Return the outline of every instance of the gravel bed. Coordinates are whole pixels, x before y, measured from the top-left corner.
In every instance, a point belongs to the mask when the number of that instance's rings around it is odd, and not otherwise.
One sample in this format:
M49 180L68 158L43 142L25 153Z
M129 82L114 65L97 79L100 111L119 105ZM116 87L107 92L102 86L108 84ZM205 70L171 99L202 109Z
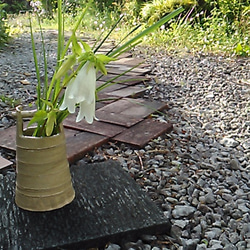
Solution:
M141 149L132 148L124 144L109 143L88 154L85 158L80 161L93 162L103 161L107 159L114 159L119 161L121 165L163 211L170 220L172 225L171 232L161 235L145 235L136 241L119 244L110 243L105 247L109 250L128 249L156 250L161 249L218 249L237 250L250 249L250 100L250 69L249 58L228 58L217 56L190 55L176 56L157 54L146 58L154 67L150 76L152 80L147 84L152 87L145 95L145 98L167 101L170 109L154 115L154 119L164 122L173 122L174 130L169 134L165 134L153 140ZM18 99L20 103L28 103L34 101L35 95L35 72L32 66L32 57L30 48L27 44L27 35L16 40L10 47L0 52L0 77L1 95L6 95L10 98ZM15 122L7 113L12 109L11 104L0 100L0 129L6 128ZM143 56L138 50L137 56ZM57 56L51 53L52 58Z

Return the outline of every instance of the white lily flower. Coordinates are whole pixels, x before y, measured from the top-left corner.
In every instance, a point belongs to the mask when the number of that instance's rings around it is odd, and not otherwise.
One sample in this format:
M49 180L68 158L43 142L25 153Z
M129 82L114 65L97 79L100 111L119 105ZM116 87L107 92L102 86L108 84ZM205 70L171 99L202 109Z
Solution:
M95 119L95 101L96 79L96 71L94 65L87 61L80 70L75 78L71 80L66 89L63 102L61 106L60 105L60 110L68 109L71 114L75 112L76 103L80 105L80 109L76 119L76 123L80 121L84 118L89 123L93 123L93 119Z

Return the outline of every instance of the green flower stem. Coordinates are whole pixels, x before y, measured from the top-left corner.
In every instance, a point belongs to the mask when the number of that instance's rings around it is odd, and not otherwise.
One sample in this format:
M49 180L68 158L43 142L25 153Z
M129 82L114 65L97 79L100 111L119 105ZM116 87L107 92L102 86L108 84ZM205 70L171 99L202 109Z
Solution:
M57 8L58 25L58 33L57 50L57 67L58 69L61 63L61 56L64 44L64 23L62 9L62 0L58 0L57 2L58 10Z
M67 42L67 43L63 49L64 43L64 37L63 33L64 27L64 19L62 13L62 1L60 0L58 2L58 42L57 61L57 67L56 71L60 68L60 66L64 59L71 43L74 35L82 21L89 7L93 1L93 0L89 1L89 2L76 23L73 29L72 34ZM53 102L55 106L57 102L60 94L62 90L67 85L60 86L60 79L57 80L55 76L56 76L56 72L55 73L52 78L50 85L47 92L46 100L49 101L53 89L54 87L54 89L52 101ZM78 66L77 72L80 68ZM69 82L68 80L67 83Z
M79 18L73 29L72 33L75 34L84 17L89 7L93 1L89 1L89 2ZM61 58L64 58L68 50L69 46L72 41L73 36L71 36L68 41L63 51L61 56L63 57Z
M61 57L63 49L64 43L64 20L62 10L62 0L58 0L57 2L58 10L57 8L58 26L58 33L57 50L57 67L56 67L58 70L61 64L63 62L61 61L62 57ZM53 96L52 98L52 102L54 102L54 100L57 95L58 90L60 87L60 79L57 79L55 83Z

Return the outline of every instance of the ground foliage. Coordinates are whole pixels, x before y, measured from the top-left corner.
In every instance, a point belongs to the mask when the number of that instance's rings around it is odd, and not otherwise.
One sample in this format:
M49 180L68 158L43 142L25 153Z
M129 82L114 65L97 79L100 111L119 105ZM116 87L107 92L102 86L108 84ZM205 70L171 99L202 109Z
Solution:
M2 46L6 41L8 37L7 27L6 22L6 17L7 17L5 9L6 8L6 4L4 4L0 2L0 46Z
M160 47L170 51L189 51L194 52L198 50L204 52L222 53L246 56L250 54L249 38L250 30L249 24L250 20L250 0L149 0L103 0L99 1L95 0L89 10L88 18L83 22L82 26L85 31L101 31L110 29L119 18L121 14L125 15L120 29L122 34L124 29L134 27L140 23L152 23L159 19L181 5L186 9L181 15L166 26L163 26L161 30L151 35L146 41L147 45L151 45ZM77 15L79 10L86 6L88 0L65 0L65 6L64 11L68 14L69 18L69 25ZM57 0L34 0L33 3L39 3L39 7L44 16L52 20L57 8ZM27 1L3 0L9 5L7 12L14 8L19 11L27 9Z
M28 10L29 8L30 10L30 6L28 1L26 0L2 0L2 2L6 4L5 9L7 13L13 13L11 14L17 13Z

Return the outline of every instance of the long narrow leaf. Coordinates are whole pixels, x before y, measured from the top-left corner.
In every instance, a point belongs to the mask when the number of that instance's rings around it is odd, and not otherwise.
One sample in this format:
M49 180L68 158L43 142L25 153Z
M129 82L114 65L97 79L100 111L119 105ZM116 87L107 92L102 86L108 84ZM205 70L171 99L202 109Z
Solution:
M116 82L112 82L115 80L129 72L136 68L144 62L141 62L136 65L127 70L120 74L112 78L104 83L98 87L97 86L96 91L97 93L109 86L111 86L115 84L116 84ZM100 76L99 80L101 78Z
M139 28L141 27L141 24L138 25L127 34L126 35L123 39L120 40L118 44L115 45L111 50L107 52L107 56L108 55L118 47L121 45L119 44L123 44L121 43L125 40Z
M46 53L45 44L42 28L40 18L38 18L38 22L40 30L40 32L42 43L43 63L44 61L44 82L43 93L43 97L41 98L45 99L46 97L46 95L48 87L48 71L47 58ZM46 107L45 108L46 110Z
M94 53L96 53L103 44L108 38L117 25L119 24L123 17L122 15L118 20L112 27L111 29L108 33L100 43L94 50Z
M64 44L64 36L63 27L64 29L63 22L62 4L62 0L58 0L57 3L57 8L58 6L57 12L58 24L57 29L58 27L58 31L57 46L58 44L57 51L57 67L58 69L61 60L61 56Z
M37 106L38 110L41 109L42 104L41 99L41 87L40 70L38 64L37 56L36 51L34 37L32 26L31 17L29 17L30 27L31 39L32 45L32 49L35 66L37 79L38 82L37 87Z
M142 40L138 40L140 41L136 41L135 43L131 44L123 49L124 50L118 51L120 52L116 54L116 57L118 57L122 54L130 50L142 42Z
M54 74L47 92L47 96L46 99L49 100L51 94L54 87L54 85L59 85L55 88L56 90L53 94L53 98L52 102L55 103L57 102L57 99L59 95L60 89L60 81L55 78L56 74ZM90 0L92 1L89 1L86 7L83 11L81 15L78 20L73 29L73 34L75 34L85 15L89 7L93 1L94 0ZM61 59L64 58L67 52L72 41L72 36L71 36L68 41L60 55L60 58L58 64L63 62L62 61ZM62 24L64 25L63 15L62 18ZM59 68L59 64L58 67L55 69L58 70ZM59 5L59 1L61 2L61 0L57 1ZM58 10L59 12L59 7ZM59 26L59 23L58 24ZM59 52L58 53L59 55Z
M115 50L111 53L110 52L109 56L113 57L117 57L116 56L119 52L123 51L132 44L139 40L146 35L152 32L167 22L171 19L175 17L177 15L181 13L184 9L185 8L181 7L177 9L161 19L157 22L152 25L146 29L144 30L136 36L131 39L123 45Z
M62 54L64 46L64 23L62 9L62 0L58 0L57 3L57 8L58 6L57 13L58 23L57 28L58 32L57 45L57 69L59 68L62 62L61 59ZM60 81L59 79L55 81L53 96L52 100L54 101L55 97L56 97L58 92L60 88Z
M82 12L82 13L79 18L74 27L72 33L75 34L84 17L86 13L93 1L94 0L90 0L92 1L89 1L87 5ZM72 38L74 37L71 36L68 41L62 53L61 57L62 57L63 59L66 54L68 50L69 46L72 41Z

